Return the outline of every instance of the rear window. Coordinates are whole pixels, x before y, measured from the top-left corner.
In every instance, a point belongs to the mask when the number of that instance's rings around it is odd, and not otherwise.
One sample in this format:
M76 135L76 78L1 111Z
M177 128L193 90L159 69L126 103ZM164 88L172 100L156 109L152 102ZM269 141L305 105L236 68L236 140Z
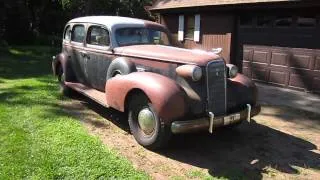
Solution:
M71 40L75 42L80 42L80 43L84 41L85 37L85 27L82 25L75 25L73 28L72 32L72 36Z
M71 26L70 25L66 27L64 34L64 39L68 41L71 39Z

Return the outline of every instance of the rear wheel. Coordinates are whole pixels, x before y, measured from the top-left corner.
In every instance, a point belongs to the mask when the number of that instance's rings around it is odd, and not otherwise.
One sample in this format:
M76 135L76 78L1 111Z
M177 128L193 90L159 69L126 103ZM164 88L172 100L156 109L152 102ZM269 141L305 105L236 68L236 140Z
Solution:
M170 128L162 122L161 118L159 118L148 98L142 93L133 95L129 103L128 112L128 119L131 132L138 143L143 146L149 149L158 149L166 146L170 138L171 134Z
M59 68L58 73L59 71L58 76L58 80L60 88L60 92L64 95L67 96L71 96L72 94L72 89L66 86L65 81L65 73L62 68Z

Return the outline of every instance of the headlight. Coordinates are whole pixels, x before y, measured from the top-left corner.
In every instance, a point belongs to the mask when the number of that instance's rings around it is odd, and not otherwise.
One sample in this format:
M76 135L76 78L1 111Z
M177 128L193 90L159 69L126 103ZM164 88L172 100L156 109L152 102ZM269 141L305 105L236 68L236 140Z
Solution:
M202 70L199 66L193 65L183 65L176 68L176 70L177 74L182 77L192 79L194 81L199 81L202 77Z
M238 70L237 66L236 66L232 64L226 64L227 68L228 68L228 72L229 78L233 78L237 76L238 72Z
M197 81L201 79L202 75L202 71L200 67L199 66L195 66L193 69L192 75L192 79L193 81Z

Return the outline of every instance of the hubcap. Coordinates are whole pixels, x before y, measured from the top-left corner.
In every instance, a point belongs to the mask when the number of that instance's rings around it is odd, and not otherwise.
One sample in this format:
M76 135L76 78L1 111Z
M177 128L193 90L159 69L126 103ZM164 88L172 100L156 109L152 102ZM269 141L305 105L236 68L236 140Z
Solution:
M155 118L153 113L149 108L145 108L141 110L138 115L138 122L141 129L144 133L149 135L154 131L155 127Z

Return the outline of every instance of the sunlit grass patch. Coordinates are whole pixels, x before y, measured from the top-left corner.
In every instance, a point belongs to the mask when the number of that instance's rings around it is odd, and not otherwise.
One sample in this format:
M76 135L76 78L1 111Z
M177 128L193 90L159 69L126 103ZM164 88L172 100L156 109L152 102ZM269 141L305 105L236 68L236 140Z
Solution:
M120 156L115 152L104 146L98 138L90 136L80 122L72 116L64 112L62 107L59 101L64 98L59 94L57 85L51 73L50 66L49 50L40 55L42 53L31 51L24 51L22 47L15 51L8 51L13 54L0 55L0 67L3 69L11 69L11 72L0 70L0 179L20 179L24 178L37 179L58 179L62 178L73 179L89 179L104 178L108 179L112 178L121 179L143 179L150 178L145 173L135 170L129 161ZM26 61L19 61L22 57ZM30 65L29 61L34 61ZM46 47L41 49L45 51Z

